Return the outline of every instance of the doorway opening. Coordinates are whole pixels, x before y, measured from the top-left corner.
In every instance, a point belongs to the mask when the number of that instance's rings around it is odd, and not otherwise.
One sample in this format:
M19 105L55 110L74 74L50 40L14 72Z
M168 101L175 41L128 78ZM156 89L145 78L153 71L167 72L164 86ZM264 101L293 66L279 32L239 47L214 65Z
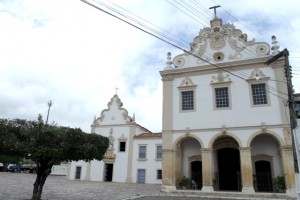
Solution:
M202 187L202 162L200 161L194 161L192 162L191 163L191 175L192 185L192 189L201 189Z
M105 164L105 179L103 179L107 182L111 182L112 181L113 173L113 164Z
M217 151L218 167L218 176L219 190L239 191L241 190L241 186L240 159L240 153L238 149L232 148L222 148Z
M75 175L75 179L80 179L81 177L81 166L77 166L76 169Z
M269 192L273 191L272 175L271 170L271 165L269 161L266 161L262 160L260 161L256 161L255 163L256 177L255 175L256 181L256 187L258 192Z

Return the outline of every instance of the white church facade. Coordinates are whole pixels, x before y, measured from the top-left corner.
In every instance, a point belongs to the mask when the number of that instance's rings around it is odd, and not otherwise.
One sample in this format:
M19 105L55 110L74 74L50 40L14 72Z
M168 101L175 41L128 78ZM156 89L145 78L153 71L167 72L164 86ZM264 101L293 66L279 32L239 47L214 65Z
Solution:
M259 192L279 192L283 190L291 196L295 196L295 174L291 132L287 107L280 96L287 93L284 70L284 59L282 58L269 65L263 63L279 52L276 38L273 36L272 49L268 43L249 40L246 35L232 24L223 24L221 19L216 16L211 22L211 27L202 28L191 44L191 50L173 57L168 52L167 65L160 73L163 84L163 117L161 133L153 133L135 122L134 117L130 117L118 96L114 96L108 104L108 108L101 112L101 116L95 119L92 125L92 133L104 135L110 138L110 146L103 161L92 161L88 163L82 161L70 163L67 178L84 180L162 184L162 191L170 192L180 189L198 189L204 191L232 191L252 193ZM285 188L281 188L281 180L284 180Z

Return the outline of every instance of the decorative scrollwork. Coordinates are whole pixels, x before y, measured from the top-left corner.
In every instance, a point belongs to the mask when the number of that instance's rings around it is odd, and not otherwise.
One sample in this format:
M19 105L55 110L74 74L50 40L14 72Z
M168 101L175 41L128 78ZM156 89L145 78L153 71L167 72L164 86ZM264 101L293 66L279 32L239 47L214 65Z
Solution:
M176 67L182 67L184 65L185 61L183 58L176 58L174 61L175 68Z

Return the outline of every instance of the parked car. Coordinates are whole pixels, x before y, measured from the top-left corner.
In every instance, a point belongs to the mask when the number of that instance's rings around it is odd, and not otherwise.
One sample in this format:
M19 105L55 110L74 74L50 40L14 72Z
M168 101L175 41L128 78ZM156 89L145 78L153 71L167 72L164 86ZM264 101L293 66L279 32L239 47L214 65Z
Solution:
M10 164L7 166L7 170L11 172L21 172L21 165L17 163L18 164Z
M0 171L4 171L4 167L3 163L0 163Z

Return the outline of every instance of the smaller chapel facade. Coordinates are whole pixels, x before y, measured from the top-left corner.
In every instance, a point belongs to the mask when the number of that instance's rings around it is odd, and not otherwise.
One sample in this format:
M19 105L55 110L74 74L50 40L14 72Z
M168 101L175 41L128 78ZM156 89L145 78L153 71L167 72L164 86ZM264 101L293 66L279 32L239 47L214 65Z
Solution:
M108 137L110 142L109 147L102 161L94 160L90 162L81 161L75 162L71 162L67 176L70 180L84 180L110 182L148 183L153 184L162 184L162 146L161 133L153 133L135 122L134 116L130 117L127 110L122 107L122 103L117 94L115 94L108 104L108 108L102 111L100 117L94 119L91 129L91 134L99 134Z

